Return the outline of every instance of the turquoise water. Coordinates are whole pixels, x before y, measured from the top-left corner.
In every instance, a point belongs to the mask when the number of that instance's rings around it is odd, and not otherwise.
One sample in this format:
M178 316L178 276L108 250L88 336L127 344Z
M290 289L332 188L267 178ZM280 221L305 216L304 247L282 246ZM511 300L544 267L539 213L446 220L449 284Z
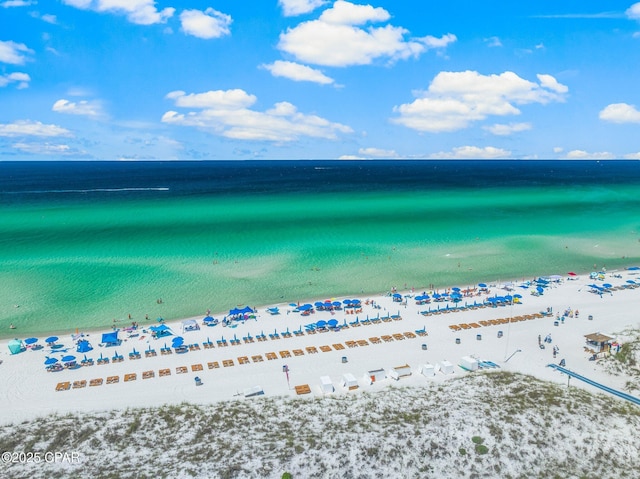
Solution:
M386 187L383 180L365 188L351 187L298 189L270 187L267 191L242 190L220 193L175 194L172 187L149 196L135 194L83 197L59 195L50 200L32 196L6 201L0 213L0 328L8 336L104 327L128 324L128 315L144 325L146 317L172 319L223 312L240 304L254 306L310 299L384 293L391 288L463 285L571 271L587 272L605 265L609 269L640 263L640 182L614 183L595 181L572 185L530 182L526 184L478 186L455 185L434 189ZM276 180L286 186L288 179L275 175Z

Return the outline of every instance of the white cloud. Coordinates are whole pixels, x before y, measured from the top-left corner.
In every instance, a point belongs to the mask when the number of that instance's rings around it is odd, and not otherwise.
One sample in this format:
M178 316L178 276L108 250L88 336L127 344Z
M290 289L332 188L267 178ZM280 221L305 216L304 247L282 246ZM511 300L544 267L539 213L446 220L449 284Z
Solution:
M101 12L124 14L131 23L143 25L149 25L159 23L164 23L175 13L175 8L169 7L165 8L160 11L156 8L156 2L153 0L61 0L66 4L70 6L82 9L88 9Z
M0 41L0 62L5 63L19 65L23 65L27 60L26 54L31 54L34 52L24 44L11 41Z
M295 16L303 14L308 13L323 5L328 2L325 0L279 0L278 3L282 7L284 16Z
M37 2L34 0L6 0L0 3L0 7L8 8L13 7L19 7L35 5Z
M631 159L640 160L640 152L635 152L637 153L632 153L624 155L623 158L626 159Z
M59 126L51 124L44 124L38 121L26 120L19 120L8 124L0 124L0 136L5 137L33 136L46 137L72 136L71 132L68 130Z
M406 29L389 25L378 27L371 26L361 27L369 23L385 22L390 19L390 14L383 8L375 8L369 5L356 5L346 1L338 0L329 8L323 11L318 19L301 23L281 34L278 45L280 50L291 55L301 62L310 64L342 67L352 65L363 65L370 64L377 59L386 59L392 61L418 56L429 48L442 48L455 39L454 35L448 34L439 39L430 36L420 39L404 39L408 33Z
M441 158L444 159L494 159L507 158L511 156L511 151L493 147L462 146L462 147L453 148L451 152L441 152L430 155L430 158L435 159Z
M166 97L175 101L176 106L199 108L199 111L191 111L185 114L174 111L167 111L162 117L163 123L195 127L213 134L233 139L281 142L290 142L305 137L335 139L339 133L351 133L352 129L345 125L334 123L315 115L308 115L298 112L295 106L287 102L276 103L273 108L262 112L247 108L256 101L256 96L248 94L241 89L222 91L220 90L188 95L181 91L170 92Z
M640 112L632 105L625 103L615 103L607 106L599 112L599 118L602 120L615 123L640 123Z
M640 2L634 4L626 10L625 14L626 14L628 18L636 20L640 20Z
M28 88L31 79L29 75L25 73L19 72L16 72L8 74L0 75L0 87L4 87L10 84L10 83L17 82L17 88L20 89Z
M554 147L553 150L553 152L557 154L563 152L564 150L564 148L562 147Z
M196 37L206 39L218 38L230 34L229 26L232 22L232 17L211 8L207 8L205 11L195 10L184 10L180 15L180 19L183 32Z
M560 84L551 75L538 75L539 83L528 81L509 71L500 74L482 75L475 71L463 72L441 72L434 78L426 92L420 92L417 99L410 103L394 107L399 116L391 121L419 131L434 132L456 131L468 127L471 123L485 119L489 116L519 115L521 111L515 105L534 103L544 104L554 101L563 102L568 88Z
M371 158L387 158L385 159L399 158L398 153L394 150L388 150L370 147L368 148L360 148L358 152L361 155Z
M74 102L64 99L59 99L53 104L52 111L60 113L86 116L92 118L98 118L103 116L102 106L99 101L89 101L85 100Z
M491 36L493 37L485 38L483 42L487 43L487 46L492 47L501 47L503 46L501 41L499 37L495 36Z
M613 153L607 152L588 152L584 150L571 150L565 155L565 159L614 159L617 157Z
M40 19L48 23L53 24L57 24L57 19L56 15L48 14L41 14L37 11L33 11L28 14L34 18ZM46 41L50 38L45 37Z
M513 133L529 130L533 127L530 123L511 123L509 124L496 124L488 126L482 128L486 130L495 135L500 136L507 136Z
M293 62L277 60L271 64L265 64L261 66L269 71L270 71L273 76L288 78L295 81L308 81L321 84L333 84L334 80L316 69Z

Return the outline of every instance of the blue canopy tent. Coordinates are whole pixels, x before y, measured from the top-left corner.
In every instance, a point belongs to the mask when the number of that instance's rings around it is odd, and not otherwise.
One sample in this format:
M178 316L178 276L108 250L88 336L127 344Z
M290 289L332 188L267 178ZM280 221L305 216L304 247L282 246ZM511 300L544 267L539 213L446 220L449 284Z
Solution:
M173 334L170 328L164 324L162 324L158 326L150 326L149 328L155 336L157 338L168 336Z
M114 346L119 345L121 341L118 338L118 331L112 331L114 332L107 333L103 333L101 343L102 343L106 346Z
M88 340L80 340L78 343L76 351L80 353L85 353L90 351L94 349L93 348L89 342Z
M14 339L8 343L8 347L11 354L17 354L25 350L24 346L22 341L18 339Z

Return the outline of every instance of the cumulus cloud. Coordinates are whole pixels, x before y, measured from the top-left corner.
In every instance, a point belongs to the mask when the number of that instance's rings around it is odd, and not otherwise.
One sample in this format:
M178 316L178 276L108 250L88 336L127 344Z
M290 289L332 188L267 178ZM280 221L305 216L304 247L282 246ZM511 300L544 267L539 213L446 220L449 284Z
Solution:
M27 60L27 55L34 52L24 44L11 41L0 41L0 62L5 63L19 65L23 65Z
M59 99L53 104L52 111L60 113L86 116L92 118L98 118L103 116L102 106L99 101L89 101L85 100L74 102L64 99Z
M533 103L545 104L564 101L568 88L560 84L551 75L536 75L540 83L528 81L509 71L500 74L482 75L475 71L440 72L432 81L427 91L417 93L418 98L412 102L394 107L394 110L399 116L391 121L413 129L426 132L449 132L467 128L471 123L483 120L490 116L499 116L518 115L522 112L515 106Z
M628 18L636 20L640 20L640 2L634 4L626 10L625 14L626 14Z
M328 2L325 0L279 0L278 3L282 7L284 16L295 16L305 14L310 12L323 5Z
M204 11L196 10L184 10L180 15L181 26L184 33L200 38L207 39L218 38L230 34L229 26L233 22L231 17L212 8L208 8Z
M6 0L2 2L0 2L0 7L8 8L15 7L19 7L35 5L37 2L34 0Z
M323 11L317 20L303 22L281 34L279 39L278 48L301 62L318 65L342 67L353 65L367 65L378 59L385 59L391 61L416 57L430 48L443 48L456 39L454 35L448 34L439 39L435 37L409 39L405 38L409 32L401 27L395 27L389 24L377 27L367 24L385 22L390 19L390 15L385 9L368 5L358 5L342 0L338 0L329 8Z
M615 103L607 106L599 112L599 118L602 120L614 123L640 123L640 111L637 110L635 106L624 103Z
M607 152L588 152L584 150L571 150L565 155L565 159L614 159L617 157L613 153Z
M488 146L489 147L466 146L452 148L451 152L441 152L430 155L430 158L435 159L496 159L507 158L511 156L511 151L499 148Z
M125 15L130 22L135 24L146 25L161 23L165 23L175 12L175 8L169 7L159 10L156 7L156 2L153 0L62 0L63 3L76 8L93 10L99 12L115 13Z
M533 126L529 123L512 123L508 124L496 124L488 126L482 127L486 130L495 135L500 136L507 136L513 133L530 130Z
M286 102L276 103L272 108L265 111L253 110L249 108L257 101L256 97L239 89L223 91L221 90L189 95L182 91L175 91L168 94L166 98L174 100L176 107L196 108L200 110L183 113L168 110L162 117L162 122L170 124L194 127L216 135L238 140L252 140L278 142L290 142L305 137L329 139L336 139L339 134L352 133L352 129L348 126L332 122L318 116L300 113L293 104Z
M31 79L29 75L25 73L19 72L15 72L8 74L0 75L0 87L5 87L12 83L17 83L16 88L21 89L28 88Z
M26 120L18 120L14 122L6 124L0 124L0 136L5 137L12 137L31 136L46 137L73 136L69 130L53 124L44 124L38 121Z
M287 61L278 60L270 64L265 64L261 66L269 71L274 77L284 77L296 81L307 81L322 84L333 84L334 80L316 69L298 63Z
M388 159L399 158L398 153L394 150L388 150L372 147L367 148L360 148L358 152L360 155L365 156L369 158L383 158Z
M495 36L491 36L493 37L485 38L484 41L489 47L501 47L503 46L501 41L499 37Z

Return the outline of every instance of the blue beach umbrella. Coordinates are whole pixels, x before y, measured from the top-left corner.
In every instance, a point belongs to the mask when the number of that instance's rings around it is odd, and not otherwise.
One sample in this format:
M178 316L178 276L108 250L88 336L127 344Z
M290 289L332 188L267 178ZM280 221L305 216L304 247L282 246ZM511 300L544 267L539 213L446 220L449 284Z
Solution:
M44 363L46 365L50 365L54 364L58 362L58 359L56 358L51 357L47 357Z
M38 338L32 337L28 338L27 337L24 341L25 344L30 345L36 343L38 340Z
M321 320L317 322L316 325L318 328L322 328L326 326L327 324L327 322L323 320Z
M333 328L337 326L338 324L338 320L334 319L332 319L327 322L327 323L329 326Z
M71 362L76 360L76 357L72 355L65 355L67 356L63 356L61 360L64 362Z
M181 337L174 337L172 341L172 347L174 347L174 348L182 346L184 342L184 339Z
M53 336L52 337L48 337L45 341L47 343L55 343L60 338Z
M484 283L480 283L477 285L481 288L485 288L488 286Z

